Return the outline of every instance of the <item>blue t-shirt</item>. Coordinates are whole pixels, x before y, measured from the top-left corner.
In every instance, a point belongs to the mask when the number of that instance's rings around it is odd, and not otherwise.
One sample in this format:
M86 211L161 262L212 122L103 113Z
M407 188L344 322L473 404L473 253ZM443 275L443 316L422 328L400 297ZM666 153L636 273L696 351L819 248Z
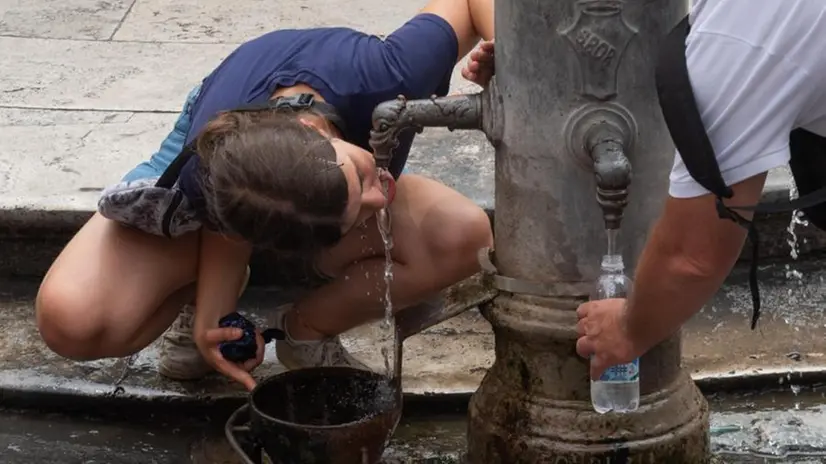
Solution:
M192 124L186 140L187 145L196 138L207 122L220 112L251 104L265 103L277 89L303 83L317 91L327 102L335 107L347 126L346 140L369 151L369 134L373 109L380 103L403 95L412 100L447 94L452 72L458 57L458 40L452 27L442 18L433 14L419 14L384 39L348 28L322 28L273 31L243 44L230 55L203 81L200 94L192 108ZM199 159L196 155L181 169L180 186L194 204L203 203L195 175ZM390 170L397 178L404 168L415 133L409 131L401 136L399 146L395 149Z

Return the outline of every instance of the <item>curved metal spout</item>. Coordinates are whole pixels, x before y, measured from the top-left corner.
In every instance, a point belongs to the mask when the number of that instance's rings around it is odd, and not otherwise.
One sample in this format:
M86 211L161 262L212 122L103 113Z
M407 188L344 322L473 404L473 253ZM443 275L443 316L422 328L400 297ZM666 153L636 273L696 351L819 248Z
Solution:
M373 127L371 131L370 145L373 150L378 168L387 168L390 164L394 150L399 144L399 136L403 131L412 129L420 132L426 127L446 127L451 130L458 129L482 129L482 94L472 94L417 100L408 100L401 96L394 100L383 102L376 107L373 113Z
M603 128L595 131L594 136L589 138L589 150L593 160L597 186L597 200L603 212L606 229L620 229L624 209L627 204L628 188L631 182L632 173L631 164L626 155L622 137L609 129Z

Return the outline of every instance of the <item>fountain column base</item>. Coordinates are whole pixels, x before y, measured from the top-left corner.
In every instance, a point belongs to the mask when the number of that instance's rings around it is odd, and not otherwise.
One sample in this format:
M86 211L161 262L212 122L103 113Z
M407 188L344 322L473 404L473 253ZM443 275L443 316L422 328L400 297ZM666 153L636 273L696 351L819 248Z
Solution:
M471 400L469 411L467 463L472 464L600 463L691 464L710 462L709 417L708 404L689 376L679 368L680 358L679 337L675 337L650 351L641 360L641 405L635 413L598 415L591 407L587 362L575 353L576 300L537 298L502 294L481 311L495 329L496 360Z

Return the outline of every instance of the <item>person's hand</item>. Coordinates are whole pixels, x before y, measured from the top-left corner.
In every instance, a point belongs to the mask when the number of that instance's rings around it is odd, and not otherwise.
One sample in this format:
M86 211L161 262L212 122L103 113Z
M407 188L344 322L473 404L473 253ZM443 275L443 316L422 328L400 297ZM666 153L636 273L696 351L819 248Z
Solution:
M579 337L576 344L577 353L584 358L590 359L590 375L592 380L598 380L606 369L615 365L629 363L642 354L638 352L634 342L628 335L626 329L626 299L606 299L582 303L577 310L577 330Z
M462 70L462 77L483 87L487 86L489 82L494 74L494 40L489 41L482 41L479 46L471 52L468 63Z
M262 363L264 357L265 343L260 331L256 330L256 338L257 348L256 357L241 364L234 363L224 358L220 351L219 344L223 342L239 340L243 335L242 329L230 327L225 328L215 327L200 332L196 330L193 336L195 342L201 354L208 364L224 375L244 385L250 391L256 387L256 381L249 373Z

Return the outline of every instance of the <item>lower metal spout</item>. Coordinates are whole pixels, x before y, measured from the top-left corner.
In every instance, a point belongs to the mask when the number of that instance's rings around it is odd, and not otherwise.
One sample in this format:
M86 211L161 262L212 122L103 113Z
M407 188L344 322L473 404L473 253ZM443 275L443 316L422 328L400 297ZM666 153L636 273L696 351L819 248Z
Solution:
M593 159L597 186L597 200L603 212L606 229L620 229L624 209L627 204L628 188L631 182L632 172L631 165L626 155L623 143L616 136L605 135L595 137L595 143L589 145L590 152Z

